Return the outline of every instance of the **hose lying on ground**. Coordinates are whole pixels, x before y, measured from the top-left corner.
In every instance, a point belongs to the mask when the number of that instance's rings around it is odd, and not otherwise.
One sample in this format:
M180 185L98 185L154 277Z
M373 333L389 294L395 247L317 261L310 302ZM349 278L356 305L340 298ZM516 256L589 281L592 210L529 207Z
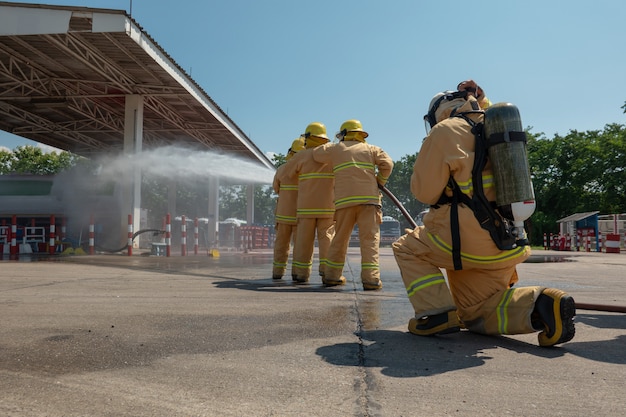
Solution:
M145 233L150 233L150 232L154 233L153 236L156 236L160 234L165 234L166 232L165 230L155 229L144 229L136 232L132 235L132 237L131 241L132 241L139 235ZM98 250L106 252L114 253L123 251L127 249L129 245L125 245L121 247L121 248L113 250L105 248L99 247L98 246Z

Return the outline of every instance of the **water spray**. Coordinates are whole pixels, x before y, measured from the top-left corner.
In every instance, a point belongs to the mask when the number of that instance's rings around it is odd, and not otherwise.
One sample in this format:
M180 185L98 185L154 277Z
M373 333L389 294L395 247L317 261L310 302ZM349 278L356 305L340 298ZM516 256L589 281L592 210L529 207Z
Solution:
M274 170L266 167L247 159L234 157L226 154L209 151L205 151L177 146L165 146L135 154L105 158L98 161L100 165L99 176L104 180L118 180L120 176L127 175L129 165L139 168L143 173L167 178L186 179L195 179L211 177L232 181L241 181L247 183L251 182L265 184L271 184L273 180Z

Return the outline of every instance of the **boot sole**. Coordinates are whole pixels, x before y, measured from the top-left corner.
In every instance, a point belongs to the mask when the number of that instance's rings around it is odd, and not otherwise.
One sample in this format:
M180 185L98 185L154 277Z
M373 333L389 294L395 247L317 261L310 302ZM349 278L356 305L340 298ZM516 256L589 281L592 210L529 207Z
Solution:
M366 291L375 290L379 290L383 288L382 282L380 281L377 283L369 283L363 282L363 289Z
M555 317L559 317L559 320L555 320L556 324L556 329L554 330L554 334L551 338L545 337L545 332L541 332L538 337L540 346L548 347L567 342L573 339L575 332L574 318L576 314L576 309L574 299L570 296L565 296L554 300L553 304Z
M417 320L413 318L410 319L408 329L410 333L420 336L432 336L448 334L460 332L461 327L456 325L451 325L449 322L443 323L441 325L426 329L421 330L416 328Z
M324 286L328 287L345 285L346 283L346 281L338 280L340 281L334 281L323 279L322 278L322 282Z

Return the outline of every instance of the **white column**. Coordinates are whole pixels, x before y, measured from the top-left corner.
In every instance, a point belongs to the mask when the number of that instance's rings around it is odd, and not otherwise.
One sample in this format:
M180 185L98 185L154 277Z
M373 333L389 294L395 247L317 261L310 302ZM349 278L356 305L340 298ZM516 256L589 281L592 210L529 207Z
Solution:
M124 153L130 155L136 155L142 153L143 125L143 97L139 95L126 95L125 100L124 148ZM126 180L126 191L124 194L124 202L122 206L126 208L126 212L121 213L121 220L122 230L128 230L128 214L133 215L133 231L139 231L140 223L141 191L141 170L138 165L133 164L129 168ZM139 239L133 240L133 247L138 247Z

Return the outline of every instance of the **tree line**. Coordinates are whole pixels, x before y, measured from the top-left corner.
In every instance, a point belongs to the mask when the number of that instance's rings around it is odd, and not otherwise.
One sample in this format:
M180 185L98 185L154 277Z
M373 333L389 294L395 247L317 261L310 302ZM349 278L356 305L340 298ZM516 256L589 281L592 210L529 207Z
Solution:
M580 132L574 130L563 136L557 135L548 139L543 133L535 134L527 130L527 150L537 205L536 211L526 224L533 245L542 245L543 233L558 232L558 220L575 213L599 211L601 215L626 212L626 126L617 124L608 124L603 130ZM21 146L12 151L0 150L0 174L53 174L69 169L85 160L67 152L44 153L39 147ZM428 207L414 198L410 191L410 180L417 151L394 162L394 170L387 184L389 190L414 218ZM191 217L205 217L209 194L200 178L196 183L179 184L177 188L177 211ZM246 186L223 186L220 190L220 220L230 217L246 219ZM144 176L142 187L142 206L155 213L165 213L167 209L167 189L159 179ZM255 223L269 225L274 224L274 209L277 198L271 186L255 186ZM398 219L404 227L410 227L409 222L391 200L383 196L383 213ZM278 153L272 160L277 167L285 161L284 155Z

